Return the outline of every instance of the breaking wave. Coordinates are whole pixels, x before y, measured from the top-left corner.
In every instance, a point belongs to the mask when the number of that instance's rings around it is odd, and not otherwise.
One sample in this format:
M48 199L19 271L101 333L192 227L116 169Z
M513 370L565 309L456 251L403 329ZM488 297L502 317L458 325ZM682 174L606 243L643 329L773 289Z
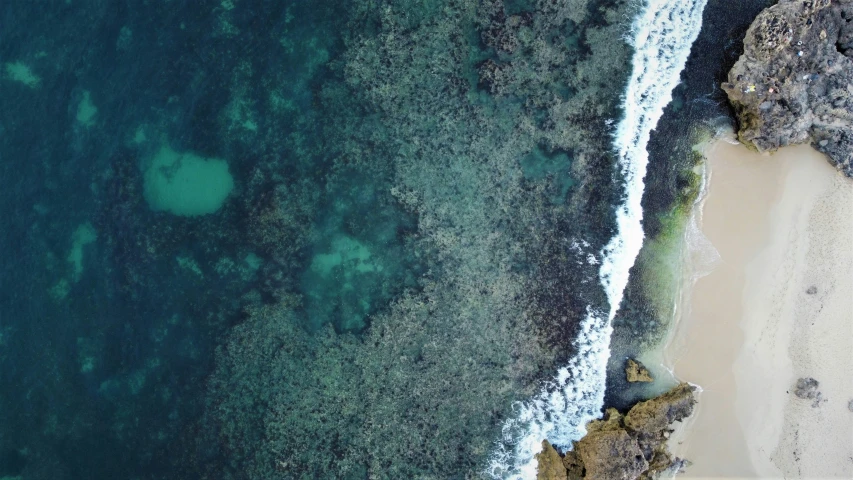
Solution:
M606 369L610 351L611 323L621 303L629 274L644 239L641 202L648 161L647 145L652 131L672 98L672 90L676 87L692 46L700 31L703 11L707 0L645 0L633 22L628 40L634 49L631 75L622 104L624 115L614 134L613 144L624 180L625 190L616 212L618 232L598 255L601 262L599 277L609 300L609 311L604 312L588 307L574 346L576 355L534 398L516 405L513 417L504 424L501 440L490 461L487 473L494 478L531 479L536 477L536 455L541 449L541 440L548 439L552 444L565 449L585 434L585 423L600 416L605 391Z

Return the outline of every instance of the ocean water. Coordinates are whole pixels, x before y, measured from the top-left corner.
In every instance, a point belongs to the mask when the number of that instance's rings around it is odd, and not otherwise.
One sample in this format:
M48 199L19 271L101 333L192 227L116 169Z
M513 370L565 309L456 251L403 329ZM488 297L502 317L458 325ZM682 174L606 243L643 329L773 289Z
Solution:
M644 236L642 200L649 136L668 104L701 23L702 1L489 0L357 1L140 0L125 2L6 2L0 6L0 252L0 478L53 479L481 478L530 477L531 458L543 437L567 448L604 403L611 328Z

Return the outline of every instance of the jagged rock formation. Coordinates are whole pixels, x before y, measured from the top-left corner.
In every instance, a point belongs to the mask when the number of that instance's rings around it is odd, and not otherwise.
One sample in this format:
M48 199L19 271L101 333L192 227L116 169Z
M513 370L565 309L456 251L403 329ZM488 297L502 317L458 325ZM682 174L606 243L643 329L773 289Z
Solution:
M626 363L625 372L627 381L632 383L641 382L653 382L654 380L649 371L641 362L629 358Z
M666 393L654 399L639 403L632 408L625 417L624 421L625 425L635 431L647 434L652 434L665 430L673 423L684 419L691 415L696 402L693 396L694 386L683 383Z
M574 444L574 448L563 456L559 465L560 455L547 441L543 442L543 452L536 456L539 463L537 480L644 480L657 478L665 473L673 473L681 470L685 464L684 460L672 457L666 445L673 423L691 416L696 401L694 397L695 387L683 382L663 395L634 405L624 417L615 409L608 409L604 419L590 422L587 426L587 435Z
M568 476L567 469L564 467L562 458L559 453L546 439L543 443L543 449L536 457L538 463L537 480L567 480Z
M746 34L743 54L728 74L728 82L722 85L736 111L739 123L738 136L741 142L762 152L769 152L783 146L808 143L827 155L832 163L848 176L853 177L853 59L853 0L781 0L778 4L768 8L758 15Z
M585 468L585 480L635 479L648 469L649 464L643 455L636 438L631 437L626 430L620 428L590 433L577 444L577 452Z

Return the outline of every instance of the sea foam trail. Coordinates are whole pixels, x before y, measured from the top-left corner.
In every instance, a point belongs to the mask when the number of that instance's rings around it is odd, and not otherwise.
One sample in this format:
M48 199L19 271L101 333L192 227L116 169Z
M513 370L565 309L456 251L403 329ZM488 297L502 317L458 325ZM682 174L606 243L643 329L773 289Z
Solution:
M691 48L701 28L702 13L707 0L645 0L632 25L629 41L635 50L632 62L632 72L623 100L624 116L614 134L613 144L624 179L625 191L616 213L618 233L600 253L601 265L599 275L610 304L608 313L588 308L575 343L576 355L533 399L516 405L513 417L504 424L501 442L491 458L488 472L493 478L532 479L536 477L536 455L541 449L541 441L545 439L562 448L570 448L571 442L584 436L586 423L600 416L604 398L607 364L610 352L611 323L622 301L630 270L642 245L643 238L641 201L648 161L647 145L652 131L672 98L672 91L677 85Z

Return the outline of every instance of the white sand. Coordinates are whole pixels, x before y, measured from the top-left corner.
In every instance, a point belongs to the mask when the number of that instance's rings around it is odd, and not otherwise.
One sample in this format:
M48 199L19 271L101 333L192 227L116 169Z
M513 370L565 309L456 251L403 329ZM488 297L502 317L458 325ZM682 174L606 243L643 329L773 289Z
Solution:
M853 396L853 182L836 172L819 153L808 147L789 147L772 156L759 156L738 145L717 141L706 149L710 179L703 207L696 213L699 229L718 251L721 259L707 276L696 279L689 270L676 330L664 356L678 377L698 384L703 388L698 411L674 447L675 453L695 462L684 476L694 478L853 478L853 413L847 407ZM796 379L809 376L818 379L823 400L813 407L814 402L793 396ZM707 261L709 254L703 253L697 263ZM702 245L694 238L690 243L698 248Z

